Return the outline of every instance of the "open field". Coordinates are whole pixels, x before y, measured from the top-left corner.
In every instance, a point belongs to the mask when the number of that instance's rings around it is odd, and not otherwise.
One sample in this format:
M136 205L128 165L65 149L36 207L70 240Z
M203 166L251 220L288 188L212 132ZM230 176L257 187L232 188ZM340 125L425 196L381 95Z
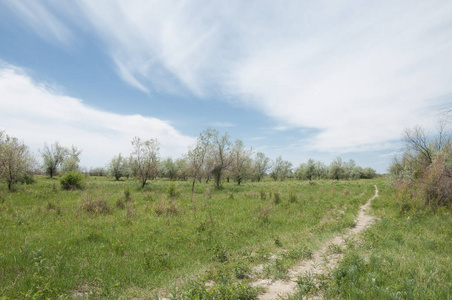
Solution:
M309 255L325 239L352 226L357 210L374 192L373 183L365 181L344 182L324 181L311 184L306 181L296 181L248 183L242 186L227 183L222 190L214 190L210 184L198 185L192 199L190 182L155 181L141 190L135 181L115 181L105 178L91 177L86 180L84 190L62 191L57 180L38 178L37 184L20 186L16 192L10 193L3 189L0 207L1 219L1 294L10 298L23 297L64 295L70 298L78 296L99 296L108 298L151 297L158 291L170 293L184 286L210 280L231 290L248 289L245 284L253 266L267 262L273 253L285 250L286 255L264 270L262 276L284 277L287 268L297 260Z
M402 213L384 179L353 181L281 181L247 182L241 186L226 182L222 190L215 190L211 184L199 184L192 196L190 182L157 180L141 189L136 181L116 181L103 177L87 177L84 190L61 191L58 181L40 177L34 185L17 186L17 191L9 193L3 186L0 204L0 257L1 295L5 298L121 298L154 299L161 297L184 299L254 299L262 290L251 286L252 281L268 278L275 280L288 279L288 270L300 260L307 259L329 239L353 227L358 209L375 193L374 184L378 184L381 196L373 201L372 210L380 219L364 234L362 242L348 241L346 249L335 249L344 255L344 259L330 275L322 278L314 285L308 273L300 277L296 299L315 294L337 298L373 298L404 299L429 298L446 299L451 296L452 268L452 223L449 211L422 212L412 211Z

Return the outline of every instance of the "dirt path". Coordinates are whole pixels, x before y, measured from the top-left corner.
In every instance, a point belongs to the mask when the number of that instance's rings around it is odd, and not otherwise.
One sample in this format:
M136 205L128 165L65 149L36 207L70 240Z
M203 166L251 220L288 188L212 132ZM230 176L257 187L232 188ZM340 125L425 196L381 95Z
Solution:
M267 279L257 281L252 285L264 287L266 288L266 292L260 295L259 299L263 300L278 299L282 296L290 295L294 293L297 285L296 281L298 276L308 273L314 276L319 275L326 274L336 266L342 255L328 250L334 247L344 248L347 239L361 232L373 223L374 217L367 214L367 211L370 206L372 200L378 197L378 189L375 184L375 195L371 198L359 209L356 221L356 226L352 228L344 234L336 236L329 240L318 250L314 252L309 260L303 260L297 265L291 268L288 272L289 280L285 281L280 280L274 281ZM318 295L311 295L308 299L322 299L322 297Z

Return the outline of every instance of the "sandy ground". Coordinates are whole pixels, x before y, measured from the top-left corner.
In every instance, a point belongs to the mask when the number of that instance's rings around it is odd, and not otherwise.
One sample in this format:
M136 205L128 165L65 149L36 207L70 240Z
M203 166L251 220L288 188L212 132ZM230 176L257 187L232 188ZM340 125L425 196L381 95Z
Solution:
M375 218L367 213L367 211L370 206L372 200L378 197L378 189L375 184L375 195L366 202L359 210L355 224L357 225L344 234L336 236L327 241L320 249L314 252L309 260L303 260L297 265L291 268L288 272L289 280L286 281L280 280L273 281L269 279L258 280L253 283L254 286L258 286L266 288L266 292L260 295L259 299L263 300L274 299L280 299L281 296L286 296L295 293L297 284L296 283L297 277L309 273L315 277L317 275L327 275L337 264L342 257L342 255L328 250L332 247L336 247L345 248L346 240L358 234L371 225ZM322 299L321 295L310 295L309 299Z

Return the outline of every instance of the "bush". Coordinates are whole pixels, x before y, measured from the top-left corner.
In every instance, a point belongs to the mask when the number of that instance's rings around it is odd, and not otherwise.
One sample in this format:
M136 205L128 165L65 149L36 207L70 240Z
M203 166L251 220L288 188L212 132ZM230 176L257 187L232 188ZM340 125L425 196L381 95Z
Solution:
M92 197L88 195L89 196L86 196L82 203L80 205L80 209L84 210L86 212L93 214L107 214L111 213L111 209L105 199L95 199Z
M24 174L17 179L18 182L22 184L28 184L26 185L32 184L36 182L33 177L33 176L30 175L25 173L26 174Z
M82 174L78 173L71 172L66 174L60 179L60 183L63 189L67 190L82 189L83 178Z

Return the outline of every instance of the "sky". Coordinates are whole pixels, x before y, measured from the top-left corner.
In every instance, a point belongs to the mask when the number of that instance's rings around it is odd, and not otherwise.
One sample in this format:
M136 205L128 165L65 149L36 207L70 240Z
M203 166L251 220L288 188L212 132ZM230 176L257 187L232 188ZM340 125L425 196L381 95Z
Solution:
M181 157L202 131L210 127L229 134L232 139L242 139L245 145L274 159L279 156L292 162L295 167L311 158L329 163L338 156L345 160L354 159L358 165L375 168L379 173L385 173L394 156L402 150L401 136L404 129L419 125L434 133L437 116L442 109L452 107L452 1L348 1L171 1L93 1L87 0L63 1L1 0L0 5L0 130L19 138L39 157L39 149L56 141L67 147L74 145L82 149L81 164L88 168L105 166L112 157L120 153L127 156L132 150L131 139L136 136L143 139L158 138L162 157Z

